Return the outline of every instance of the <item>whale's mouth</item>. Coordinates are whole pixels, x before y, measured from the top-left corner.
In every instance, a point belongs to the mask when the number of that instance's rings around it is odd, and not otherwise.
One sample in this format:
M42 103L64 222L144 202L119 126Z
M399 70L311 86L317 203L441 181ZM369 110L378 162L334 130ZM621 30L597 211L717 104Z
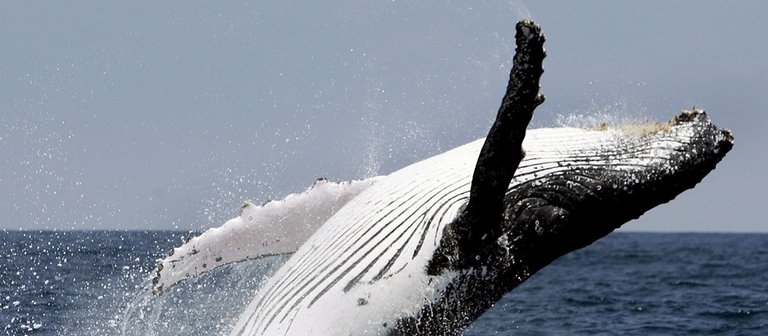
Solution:
M517 184L511 186L505 198L506 239L512 242L521 241L526 243L510 246L515 257L523 259L535 270L543 267L559 256L588 245L629 221L638 217L655 206L668 202L684 191L692 188L710 172L733 147L734 139L730 130L717 128L703 110L686 110L666 123L652 123L602 127L575 132L568 136L561 136L557 141L542 141L542 136L532 132L531 137L540 137L536 143L547 143L547 148L533 147L516 174Z
M666 123L654 121L639 123L632 123L616 125L611 125L607 123L603 123L593 126L585 127L586 130L596 131L619 130L625 136L629 138L641 138L655 135L659 133L670 131L673 127L688 123L699 123L698 128L705 128L709 127L719 131L720 135L716 139L718 144L725 147L734 145L734 140L730 130L724 129L719 129L715 126L711 122L704 111L700 109L694 108L691 110L684 110Z

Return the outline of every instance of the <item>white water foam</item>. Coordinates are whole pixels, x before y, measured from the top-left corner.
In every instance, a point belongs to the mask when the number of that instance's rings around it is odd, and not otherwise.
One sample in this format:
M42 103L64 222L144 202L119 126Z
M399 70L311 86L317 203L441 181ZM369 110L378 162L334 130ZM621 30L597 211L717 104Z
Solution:
M158 296L149 287L141 288L119 317L119 331L121 335L129 336L160 335L164 336L175 335L226 335L235 323L241 309L255 296L262 283L281 265L285 262L290 255L281 255L219 267L205 276L189 279L175 286L169 291Z

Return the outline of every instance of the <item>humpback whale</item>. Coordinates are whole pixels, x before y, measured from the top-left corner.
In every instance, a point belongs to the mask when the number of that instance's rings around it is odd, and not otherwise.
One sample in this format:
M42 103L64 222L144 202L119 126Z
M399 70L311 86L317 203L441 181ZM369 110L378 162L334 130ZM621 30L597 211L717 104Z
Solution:
M152 287L158 295L180 281L225 264L277 254L292 253L291 257L265 281L248 306L242 308L231 335L457 335L503 296L558 257L588 245L659 204L665 203L700 182L734 145L731 133L715 126L703 110L684 111L667 122L585 128L526 129L535 108L545 100L538 90L542 70L544 37L539 26L528 20L516 24L516 51L507 90L488 136L403 168L388 175L340 184L318 179L307 191L259 206L246 201L239 216L186 242L160 263Z

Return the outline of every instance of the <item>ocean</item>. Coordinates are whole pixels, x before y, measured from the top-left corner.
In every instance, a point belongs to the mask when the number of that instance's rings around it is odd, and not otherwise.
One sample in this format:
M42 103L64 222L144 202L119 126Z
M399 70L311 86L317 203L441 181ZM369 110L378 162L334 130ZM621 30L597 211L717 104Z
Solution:
M768 234L638 233L616 232L586 248L562 257L507 295L468 329L463 335L768 335ZM259 283L288 256L281 256L225 266L197 279L186 281L159 297L152 295L149 285L157 261L190 234L183 232L156 231L0 231L0 335L224 335L237 317L232 307L241 307L249 301Z

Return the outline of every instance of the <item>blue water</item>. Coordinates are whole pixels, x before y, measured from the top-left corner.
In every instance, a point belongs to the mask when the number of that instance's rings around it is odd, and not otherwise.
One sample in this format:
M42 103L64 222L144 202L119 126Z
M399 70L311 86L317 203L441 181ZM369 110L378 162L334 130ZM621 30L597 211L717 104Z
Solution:
M467 335L768 335L768 234L682 234L614 233L589 247L561 258L509 294L466 331ZM156 260L178 245L187 234L179 232L0 232L0 335L200 335L224 334L238 316L231 310L248 302L258 284L284 257L227 266L198 279L186 282L159 298L149 293L148 286Z

